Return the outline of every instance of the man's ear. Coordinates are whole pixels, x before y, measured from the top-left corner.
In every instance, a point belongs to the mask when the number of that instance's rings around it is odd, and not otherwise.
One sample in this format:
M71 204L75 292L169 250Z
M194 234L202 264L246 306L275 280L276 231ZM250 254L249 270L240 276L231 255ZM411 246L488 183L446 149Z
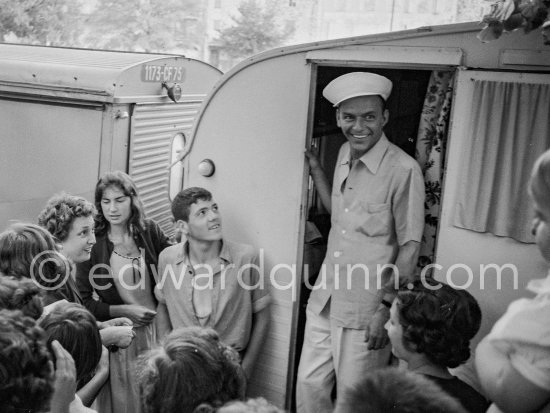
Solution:
M183 234L187 235L189 230L189 228L188 223L183 220L177 220L176 222L176 226L177 230L182 232Z
M387 109L385 109L383 113L384 120L383 125L383 127L384 125L385 127L389 120L389 110Z
M336 108L335 114L336 116L336 122L338 127L340 127L340 123L339 108Z

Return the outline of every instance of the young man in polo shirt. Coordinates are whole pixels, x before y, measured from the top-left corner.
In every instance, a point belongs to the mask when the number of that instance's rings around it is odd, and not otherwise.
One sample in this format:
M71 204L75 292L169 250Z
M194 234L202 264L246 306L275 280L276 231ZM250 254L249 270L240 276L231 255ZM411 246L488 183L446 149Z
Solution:
M173 328L196 326L210 327L217 331L222 341L237 350L242 358L242 366L247 378L251 377L253 367L269 325L269 307L270 297L259 267L258 253L251 246L232 242L223 238L220 213L211 193L204 188L192 187L181 191L172 202L172 210L178 229L182 231L185 240L181 243L168 247L160 254L155 291L159 303L158 310L162 315L167 313L168 317L160 317L167 325L159 326L161 330L167 331Z

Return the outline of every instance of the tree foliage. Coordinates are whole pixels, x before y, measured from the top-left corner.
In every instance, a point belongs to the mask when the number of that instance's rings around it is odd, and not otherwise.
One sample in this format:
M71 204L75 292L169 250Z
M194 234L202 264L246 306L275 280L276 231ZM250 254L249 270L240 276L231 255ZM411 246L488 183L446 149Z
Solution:
M219 31L220 48L232 58L244 58L269 49L282 45L287 38L294 32L294 25L288 22L282 22L278 20L278 9L276 1L266 2L266 6L262 7L257 0L244 0L238 8L239 15L232 18L234 25Z
M550 0L493 0L490 10L483 18L483 22L486 26L478 35L479 39L485 42L491 41L497 39L505 32L510 32L522 28L526 33L543 26L542 35L545 45L550 45Z
M24 43L63 46L72 46L77 42L80 33L79 28L81 22L80 7L80 2L75 0L0 0L0 41L14 40Z
M97 9L90 15L89 23L95 30L91 31L86 37L87 42L98 48L151 52L164 52L178 50L200 49L202 46L201 31L197 29L202 25L202 9L199 2L192 0L136 0L130 7L129 2L122 2L118 0L98 0Z

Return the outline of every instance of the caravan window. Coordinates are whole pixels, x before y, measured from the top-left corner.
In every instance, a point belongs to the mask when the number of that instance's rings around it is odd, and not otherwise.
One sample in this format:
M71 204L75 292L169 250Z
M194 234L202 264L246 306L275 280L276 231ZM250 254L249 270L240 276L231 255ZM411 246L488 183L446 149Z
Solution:
M172 166L170 170L169 187L169 193L170 201L172 201L179 191L183 188L183 184L184 170L183 162L178 162L177 164ZM172 140L171 151L171 163L177 160L184 149L186 141L185 134L179 133L174 136Z

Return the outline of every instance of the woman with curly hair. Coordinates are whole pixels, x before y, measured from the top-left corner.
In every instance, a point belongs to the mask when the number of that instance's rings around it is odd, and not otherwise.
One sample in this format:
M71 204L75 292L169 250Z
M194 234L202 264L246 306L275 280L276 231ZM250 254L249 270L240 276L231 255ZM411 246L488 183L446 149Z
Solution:
M141 402L145 413L193 413L194 409L203 403L207 403L215 407L220 406L226 402L241 397L244 383L241 368L230 353L231 349L219 342L217 333L210 328L191 327L177 329L167 335L163 345L142 356L139 365L139 381Z
M406 362L408 370L423 375L434 382L461 403L468 412L477 413L485 412L489 404L486 399L471 387L451 374L447 369L456 367L465 362L470 356L470 341L479 329L481 321L481 311L477 302L466 290L457 290L446 284L423 279L423 283L416 282L411 289L401 289L391 307L389 320L385 325L392 345L392 351L395 356Z
M113 411L117 413L140 413L138 390L134 369L137 357L143 352L153 347L157 340L156 326L154 322L157 304L153 294L155 282L153 274L156 269L160 252L171 243L155 222L145 218L143 206L139 198L135 184L128 175L120 171L106 172L99 180L95 189L95 205L97 212L95 219L95 228L96 244L92 247L90 259L77 264L77 284L85 305L96 318L101 321L116 317L127 317L133 322L135 337L131 346L110 354L110 398ZM94 298L94 291L99 298Z
M82 197L74 196L65 193L61 193L50 198L38 217L38 224L46 229L59 243L61 247L61 252L75 263L79 263L89 259L93 245L96 244L94 224L94 216L96 212L94 205Z
M90 259L92 247L96 244L94 218L97 212L93 204L82 197L61 193L50 198L38 218L39 225L45 228L56 240L59 244L61 253L73 264L79 264ZM120 317L101 322L97 322L102 342L106 347L114 348L127 348L131 343L134 336L131 319ZM85 406L90 406L100 391L109 375L108 355L104 353L95 376L80 378L79 394ZM67 301L81 304L84 303L76 290L77 299L75 300L61 295L55 292L48 292L45 296L46 312ZM109 403L102 394L98 401L100 409L107 409ZM93 341L94 336L90 335L89 339Z

